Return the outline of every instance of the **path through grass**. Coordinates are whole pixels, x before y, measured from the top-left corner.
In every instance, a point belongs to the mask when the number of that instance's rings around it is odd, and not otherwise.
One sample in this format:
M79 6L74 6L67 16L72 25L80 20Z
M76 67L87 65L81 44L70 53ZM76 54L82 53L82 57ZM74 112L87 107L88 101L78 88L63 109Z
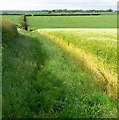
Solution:
M116 105L114 101L110 98L102 91L97 86L95 82L95 78L92 73L83 67L83 65L78 63L60 48L49 40L38 34L40 33L20 31L21 35L17 38L16 42L9 47L4 47L3 50L3 109L3 118L62 118L115 118L117 114L116 109Z

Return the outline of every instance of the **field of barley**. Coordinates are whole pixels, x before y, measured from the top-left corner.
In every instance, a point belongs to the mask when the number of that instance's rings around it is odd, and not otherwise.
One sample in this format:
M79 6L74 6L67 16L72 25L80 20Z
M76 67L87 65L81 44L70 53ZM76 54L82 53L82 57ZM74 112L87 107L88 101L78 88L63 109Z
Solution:
M2 102L2 118L88 118L117 118L117 102L118 98L117 93L117 35L116 27L117 23L116 15L106 15L104 16L62 16L58 17L54 16L37 16L27 17L28 31L24 30L20 25L21 16L3 16L2 25Z

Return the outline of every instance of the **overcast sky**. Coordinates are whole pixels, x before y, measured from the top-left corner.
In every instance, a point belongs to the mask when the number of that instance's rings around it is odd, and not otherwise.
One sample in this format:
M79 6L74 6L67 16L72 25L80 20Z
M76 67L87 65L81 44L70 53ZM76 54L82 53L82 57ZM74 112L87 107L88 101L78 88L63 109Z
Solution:
M116 10L117 8L117 1L119 0L1 0L0 5L0 10L40 10L49 9L47 10L54 9L108 9L110 8Z

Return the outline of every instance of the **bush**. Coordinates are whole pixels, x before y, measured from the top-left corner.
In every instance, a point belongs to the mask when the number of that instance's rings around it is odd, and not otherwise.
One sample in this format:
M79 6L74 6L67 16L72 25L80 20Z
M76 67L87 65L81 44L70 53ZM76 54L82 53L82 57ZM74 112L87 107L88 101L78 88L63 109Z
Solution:
M2 22L0 23L2 27L2 43L3 45L7 44L7 45L16 40L14 39L16 38L18 34L17 29L17 25L13 22L7 19L2 19Z
M20 23L21 27L22 28L26 30L27 30L27 23L25 21L21 21Z
M27 30L27 26L26 17L24 14L21 16L20 22L21 28Z

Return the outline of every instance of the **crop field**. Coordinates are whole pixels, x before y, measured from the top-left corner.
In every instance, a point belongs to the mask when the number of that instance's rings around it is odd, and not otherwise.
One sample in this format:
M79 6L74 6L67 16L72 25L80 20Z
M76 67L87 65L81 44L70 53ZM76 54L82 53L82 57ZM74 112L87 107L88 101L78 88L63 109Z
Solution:
M105 16L35 16L29 17L27 18L29 27L29 29L33 29L48 28L116 28L117 24L117 16L115 15L109 15Z
M20 16L6 16L5 14L2 24L2 102L2 118L88 118L117 118L117 99L118 101L117 92L117 30L116 32L117 19L116 15L92 16L37 16L27 17L26 21L28 25L28 29L34 31L29 31L23 30L22 26L16 26L16 23L19 24L21 19Z
M117 16L115 15L106 15L102 16L35 16L27 17L27 21L29 29L30 30L38 29L43 28L116 28L117 26ZM17 23L20 23L20 17L22 16L12 15L14 16L10 15L3 15L2 18L6 18L11 20Z
M61 30L60 32L60 29L55 31L55 28L53 31L51 28L51 31L43 30L49 35L51 35L55 37L63 40L70 44L72 44L81 49L85 50L87 54L88 53L91 53L95 55L100 60L104 63L113 67L108 69L113 69L114 72L116 72L117 68L117 37L117 33L116 29L99 29L101 30L95 29L88 29L90 30L85 29L72 31L73 30Z

